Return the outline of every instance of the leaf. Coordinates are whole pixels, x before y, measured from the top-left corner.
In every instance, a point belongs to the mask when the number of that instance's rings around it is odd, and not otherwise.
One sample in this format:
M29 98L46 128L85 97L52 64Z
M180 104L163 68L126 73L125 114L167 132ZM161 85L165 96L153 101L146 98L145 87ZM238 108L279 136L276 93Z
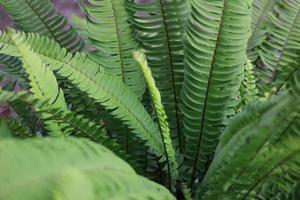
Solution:
M191 13L187 25L185 49L185 80L182 93L182 108L185 139L185 143L184 178L188 180L191 186L196 181L201 181L212 159L217 143L218 139L226 124L226 120L227 116L232 114L229 110L236 106L236 98L239 94L239 89L243 78L244 66L247 42L250 35L251 7L252 0L221 0L214 1L202 0L198 1L192 1Z
M67 111L67 108L64 97L63 92L58 86L56 79L52 71L44 65L38 55L33 52L27 44L27 43L23 41L23 38L18 37L17 33L14 30L10 29L7 31L8 35L13 43L17 48L21 56L22 63L25 70L28 75L28 78L30 82L30 90L34 95L37 98L49 100L53 107L59 108ZM61 136L65 135L60 131L63 126L58 125L55 121L50 121L46 123L47 128L53 136ZM43 118L47 118L47 115L41 117Z
M247 50L247 54L249 58L251 61L255 61L257 59L258 55L258 47L263 43L267 36L267 24L269 23L268 18L268 17L274 6L278 1L279 0L254 0L253 3L252 16L251 29L252 33L250 38L249 38Z
M257 65L256 75L259 81L258 84L261 93L268 92L274 87L275 87L277 91L287 83L299 65L300 39L299 40L300 28L300 1L298 0L294 1L282 0L277 3L273 11L270 16L267 28L267 37L264 42L260 47L259 58Z
M299 158L300 154L299 144L298 146L299 135L295 135L291 134L291 124L295 124L294 129L300 131L299 120L299 98L294 98L299 95L299 84L293 84L292 89L280 97L273 97L272 101L275 102L269 108L262 105L261 109L255 116L251 111L246 109L243 118L237 118L235 121L237 127L240 122L240 128L228 128L221 143L224 147L220 150L214 159L198 190L198 194L203 199L218 199L227 194L228 198L243 199L247 197L254 188L253 186L262 181L269 176L270 172L283 164L287 164L290 160ZM224 145L224 138L230 139ZM299 80L299 74L294 78ZM232 131L230 135L229 129Z
M52 3L48 0L1 0L0 3L5 9L5 10L21 29L26 32L35 32L50 38L57 42L71 52L81 51L84 45L83 41L72 28L68 25L67 20L65 17L57 13L53 7Z
M182 154L184 145L182 130L180 104L181 106L180 94L183 83L183 62L184 56L183 49L184 29L186 24L187 12L187 7L188 1L184 0L176 0L168 1L160 0L148 1L144 3L139 3L133 0L127 0L127 7L131 15L133 27L139 41L145 52L148 64L151 69L154 78L161 95L163 105L167 114L171 132L171 136L175 149Z
M156 117L157 115L161 135L162 141L162 142L164 146L165 155L167 160L168 173L169 179L169 183L171 186L175 186L176 182L178 179L178 165L176 161L175 152L170 135L170 131L169 126L167 121L167 117L163 106L161 100L160 92L156 86L155 82L150 69L148 66L144 52L138 51L134 52L133 56L134 58L140 66L144 76L154 106Z
M88 55L94 60L104 67L107 72L119 77L128 88L137 95L140 100L145 90L145 84L142 77L142 73L138 66L134 61L132 57L132 52L137 49L137 44L135 40L128 20L129 18L124 6L124 0L89 0L82 3L82 7L86 15L86 19L87 23L86 30L91 43L96 50Z
M49 102L42 99L36 98L27 92L22 92L16 93L2 90L0 93L0 102L8 102L13 105L17 100L21 105L22 107L26 107L27 104L31 105L35 107L37 112L48 117L43 121L55 121L59 124L64 124L64 129L66 129L64 132L67 136L72 135L89 138L91 141L99 143L109 148L117 154L125 159L127 157L116 142L107 136L107 134L104 128L93 121L92 120L76 114L70 111L57 108L53 107ZM29 130L16 130L17 127L11 127L11 130L27 134Z
M68 53L55 42L36 34L28 34L27 36L23 33L19 33L17 37L24 38L28 44L30 44L35 53L42 59L43 63L54 71L59 75L67 79L76 87L83 92L84 92L97 103L99 103L109 111L116 119L120 119L134 134L142 140L149 149L149 151L157 156L160 160L161 163L166 161L159 131L157 124L153 121L143 106L138 100L136 96L126 88L124 84L116 77L105 72L103 68L96 63L89 59L88 55L77 53L74 55ZM14 46L7 38L4 33L0 39L3 45L0 53L5 53L19 56ZM87 68L81 66L83 66L90 66Z
M66 140L52 139L47 139L29 139L24 141L18 140L6 140L0 141L0 169L2 173L0 175L0 195L1 199L19 200L56 199L82 199L81 196L85 199L116 199L120 198L125 199L175 199L165 188L142 177L138 176L130 166L103 146L81 139L74 139L70 138ZM26 159L24 159L24 150L26 150Z

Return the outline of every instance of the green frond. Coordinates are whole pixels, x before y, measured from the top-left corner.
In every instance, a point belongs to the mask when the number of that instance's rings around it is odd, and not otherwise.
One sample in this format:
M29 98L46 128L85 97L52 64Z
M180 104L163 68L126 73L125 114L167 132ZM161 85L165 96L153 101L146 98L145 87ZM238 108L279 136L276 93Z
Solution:
M196 181L201 181L212 159L219 138L226 124L228 115L232 115L231 109L236 106L240 87L243 77L247 43L250 33L251 11L251 0L219 0L215 1L207 0L192 1L191 12L187 27L185 50L185 80L182 93L182 108L185 139L185 156L183 172L184 178L188 180L191 185Z
M268 17L270 13L274 7L275 3L279 1L277 0L254 0L253 3L251 29L252 33L250 38L249 39L248 43L247 52L248 57L251 61L255 61L257 59L258 55L258 47L263 43L267 36L267 31Z
M138 51L134 52L133 56L134 58L139 64L144 75L145 80L152 100L156 116L157 116L158 120L158 122L161 134L162 141L164 145L164 149L167 161L167 165L169 173L169 179L170 184L174 186L175 185L177 180L178 180L178 165L176 161L175 152L170 135L170 131L169 126L167 120L167 118L163 105L162 105L160 93L156 86L156 84L151 72L150 68L148 66L144 52Z
M72 52L80 51L84 45L83 41L72 28L68 24L66 18L56 12L52 4L49 0L1 0L0 5L2 5L10 16L16 23L19 28L26 32L35 32L52 39L57 42L62 46Z
M157 124L154 123L150 116L134 94L128 90L118 77L112 75L105 72L103 67L89 59L89 57L85 54L81 54L77 53L74 55L69 54L55 42L36 34L31 34L25 35L19 32L19 37L24 38L28 44L30 44L35 53L42 59L44 64L53 70L59 75L69 80L75 86L82 91L87 93L90 98L94 99L95 102L99 103L104 107L116 118L121 120L138 137L144 141L146 145L152 153L161 158L161 162L166 161L159 131ZM8 53L12 52L15 47L6 37L4 33L2 41L0 37L0 41L4 43L1 53L5 53L5 49L9 49ZM87 68L82 66L90 66ZM18 53L13 54L18 55Z
M25 107L24 103L25 104L31 105L35 107L37 112L48 117L43 121L55 121L60 124L64 124L64 133L69 133L65 135L71 135L81 137L85 137L93 141L101 144L109 148L117 154L123 158L127 158L121 150L120 146L113 140L107 136L107 134L103 126L101 126L97 123L93 122L92 120L76 114L70 111L57 108L53 107L49 102L41 99L37 99L33 96L25 92L16 93L7 91L1 91L0 96L0 102L8 102L12 104L18 101L24 104L21 106Z
M236 126L230 125L221 140L222 149L216 155L204 179L201 184L198 195L201 194L202 199L220 199L225 193L229 199L245 199L259 183L269 176L270 173L282 165L287 163L292 159L300 158L299 135L295 135L292 137L285 137L291 134L289 128L293 124L299 124L299 114L300 109L299 98L295 98L295 94L300 95L299 91L300 85L294 84L294 88L279 98L273 96L274 105L263 105L254 113L252 112L254 107L251 109L245 109L245 113L235 119ZM300 126L293 126L299 133ZM278 140L282 142L273 143ZM294 79L299 79L299 75ZM247 156L244 155L245 151Z
M89 39L96 51L89 54L91 58L104 67L107 72L119 77L128 88L137 95L137 97L141 98L145 89L145 85L141 71L132 58L132 52L137 50L137 44L133 36L133 32L130 28L129 17L125 9L124 0L89 0L81 4L86 15L87 25L86 27Z
M255 192L261 196L262 196L263 200L271 199L278 198L276 199L287 200L297 200L299 197L299 181L300 177L299 168L300 164L298 160L297 162L292 162L286 166L283 166L273 172L270 177L255 190Z
M258 85L261 92L270 92L273 86L278 90L285 85L292 76L293 72L299 67L300 31L300 1L298 0L293 1L285 0L281 0L276 4L274 9L270 16L269 22L267 28L267 37L260 47L259 55L259 59L257 62L257 68L256 73L258 80Z
M290 191L286 191L285 195L291 194L292 186L288 184L292 181L291 184L297 183L298 179L297 180L286 180L292 172L293 170L298 171L300 170L300 162L297 163L296 167L291 165L295 159L299 159L300 155L299 139L287 140L281 140L285 142L285 146L279 146L273 147L267 146L263 148L259 151L254 159L246 166L248 167L243 167L243 171L235 175L235 180L233 184L229 181L223 185L223 191L219 194L215 191L209 191L215 194L204 196L203 195L203 199L216 199L220 198L225 197L229 199L249 199L252 195L257 197L261 195L268 200L268 196L257 192L261 192L259 188L263 187L266 182L276 174L281 177L281 183L290 186ZM273 185L280 184L280 182L273 182Z
M62 109L67 111L67 108L64 97L63 92L58 86L56 79L52 71L44 64L42 62L38 55L33 52L25 41L13 30L9 29L7 32L9 37L18 50L20 54L24 69L28 75L28 78L30 82L30 90L36 98L42 99L49 100L53 107ZM49 130L51 135L56 136L61 136L64 134L60 131L62 127L53 121L48 121L46 124L47 129ZM47 115L41 117L43 118L47 118Z
M242 112L236 115L235 117L231 118L225 129L220 137L217 148L215 154L217 155L228 143L237 133L245 128L251 123L255 121L259 121L261 119L257 117L262 115L271 109L276 103L282 99L283 98L276 98L269 101L261 102L257 101L250 104L245 107Z
M183 49L184 29L186 25L187 11L187 5L188 1L184 0L173 0L169 1L159 0L148 1L147 3L139 3L133 0L127 0L127 7L131 14L132 22L137 38L140 42L142 47L145 51L149 67L150 67L158 88L161 94L162 102L167 114L171 132L171 136L175 147L181 154L183 150L183 138L181 121L180 100L180 94L183 83L183 72L184 74L183 63L184 56Z
M19 140L4 140L0 141L0 169L2 173L0 175L0 195L2 199L7 199L14 200L21 199L25 200L56 199L72 200L91 199L141 199L139 200L154 199L174 200L174 198L165 188L142 177L138 176L130 166L106 148L89 141L81 139L74 139L70 138L66 140L52 139L29 139L25 141ZM26 159L24 159L24 151L26 151Z
M132 57L132 52L137 49L137 43L134 38L128 19L129 17L124 6L124 0L101 0L99 1L91 0L89 1L82 2L81 6L86 15L86 32L93 50L88 54L90 58L104 67L106 72L118 77L128 88L132 93L133 91L140 101L145 91L145 84L142 73L138 66L134 61ZM122 124L120 120L115 119L110 115L108 114L104 116L104 121L107 125L107 129L111 133L112 137L117 139L119 143L123 146L124 151L129 153L133 156L131 157L144 156L140 154L144 152L144 148L131 132L130 128L126 125Z

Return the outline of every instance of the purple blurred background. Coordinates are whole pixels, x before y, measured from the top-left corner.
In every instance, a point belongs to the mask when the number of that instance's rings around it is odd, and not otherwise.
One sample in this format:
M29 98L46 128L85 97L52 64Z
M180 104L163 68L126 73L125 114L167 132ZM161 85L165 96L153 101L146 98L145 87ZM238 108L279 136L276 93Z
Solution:
M75 13L79 15L83 15L82 14L79 8L78 3L81 1L79 0L51 0L54 4L55 8L56 7L58 12L68 17ZM1 6L0 7L0 30L3 30L4 27L12 24L9 18Z

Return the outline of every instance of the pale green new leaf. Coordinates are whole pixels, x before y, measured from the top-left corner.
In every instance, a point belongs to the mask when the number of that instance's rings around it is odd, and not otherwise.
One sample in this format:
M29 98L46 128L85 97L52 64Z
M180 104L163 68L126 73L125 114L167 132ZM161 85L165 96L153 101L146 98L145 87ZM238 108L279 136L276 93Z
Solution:
M139 51L133 54L134 58L139 64L144 75L145 80L152 100L155 113L158 119L159 126L161 134L162 141L164 145L165 157L166 155L167 162L169 180L169 183L173 186L175 185L177 180L178 180L178 165L176 161L175 152L170 135L170 131L168 121L167 123L167 118L163 105L162 105L160 93L156 86L156 84L151 72L150 68L148 66L145 55L143 52Z

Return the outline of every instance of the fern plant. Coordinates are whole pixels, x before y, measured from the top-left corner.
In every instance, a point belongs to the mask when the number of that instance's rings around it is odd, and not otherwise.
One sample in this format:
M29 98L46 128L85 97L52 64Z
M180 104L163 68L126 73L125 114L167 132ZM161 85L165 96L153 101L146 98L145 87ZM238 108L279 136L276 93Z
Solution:
M142 2L134 0L82 0L80 6L86 18L75 17L70 22L62 15L57 12L49 0L0 0L0 4L15 22L15 26L0 33L0 76L3 83L0 92L0 104L9 105L10 117L1 118L0 129L0 199L10 200L29 199L85 200L102 199L188 199L219 200L271 199L295 200L300 198L300 57L300 0L155 0Z

